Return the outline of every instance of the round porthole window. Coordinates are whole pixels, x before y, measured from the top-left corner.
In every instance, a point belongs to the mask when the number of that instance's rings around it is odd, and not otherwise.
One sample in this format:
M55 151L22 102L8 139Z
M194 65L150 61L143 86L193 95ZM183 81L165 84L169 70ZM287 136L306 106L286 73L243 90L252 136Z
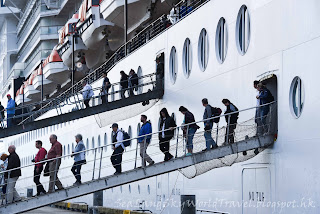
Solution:
M171 48L170 56L169 69L170 75L170 79L173 85L176 81L177 75L177 59L176 48L174 47Z
M238 14L236 25L236 41L239 53L242 55L244 55L247 51L249 46L250 40L250 18L248 10L246 5L243 5L240 9L240 10Z
M206 68L208 63L209 49L209 44L208 37L206 29L202 29L199 37L198 44L198 60L200 68L203 71L205 71Z
M222 64L225 60L227 52L228 46L228 32L226 22L224 18L220 18L217 28L216 33L216 39L215 43L216 51L216 55L219 62L220 63Z
M187 38L184 43L183 52L183 68L184 74L186 78L189 78L191 72L192 62L192 52L190 40L191 39Z
M299 118L301 115L304 105L305 95L304 90L304 86L301 79L299 77L295 77L291 84L290 93L290 103L291 111L294 116L294 117Z

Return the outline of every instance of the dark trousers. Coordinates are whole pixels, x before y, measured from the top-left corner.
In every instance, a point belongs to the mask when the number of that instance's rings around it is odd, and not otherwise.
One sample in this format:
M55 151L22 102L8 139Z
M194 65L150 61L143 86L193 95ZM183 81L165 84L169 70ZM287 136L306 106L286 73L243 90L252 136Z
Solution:
M46 191L45 191L43 186L40 182L40 176L43 170L43 166L39 167L38 168L39 169L37 173L36 167L37 168L37 166L35 166L34 171L34 178L33 180L36 185L37 189L37 195L39 195L42 191L42 193L46 193Z
M228 128L226 131L225 137L225 141L228 145L228 143L233 144L234 142L234 135L236 134L234 134L236 127L237 123L234 123L229 125L228 123L227 127L229 127L229 132L229 136L226 134L228 134L227 130L228 132ZM228 142L227 143L227 139L228 137Z
M115 149L111 157L111 161L114 168L115 168L116 172L121 173L122 169L121 170L122 155L124 150L121 145L116 148Z
M169 151L170 149L170 142L171 138L160 138L159 147L160 145L160 150L165 154L164 161L168 161L169 160L173 157L170 153Z
M86 161L85 160L81 160L81 161L74 162L73 166L72 166L71 170L76 179L77 182L81 183L81 169L82 163L83 165Z
M84 103L86 108L90 107L89 104L90 99L86 99L85 101L84 99Z
M13 120L14 114L7 114L7 128L8 128L13 126Z
M108 103L108 95L101 95L102 104L104 104Z
M124 99L125 97L125 92L129 89L127 88L122 88L121 91L121 98Z

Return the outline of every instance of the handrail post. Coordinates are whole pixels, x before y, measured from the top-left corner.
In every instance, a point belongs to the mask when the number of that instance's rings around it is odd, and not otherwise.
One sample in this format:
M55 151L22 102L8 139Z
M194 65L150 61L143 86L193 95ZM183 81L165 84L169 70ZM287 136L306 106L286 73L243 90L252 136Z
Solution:
M135 160L135 164L134 169L136 169L137 163L137 159L138 145L139 144L137 139L136 149Z
M216 137L216 144L218 147L218 141L219 127L219 123L217 123Z
M53 187L53 192L55 192L55 185L57 174L58 163L58 159L55 159L55 163L56 161L55 166L54 176Z
M95 148L94 151L94 160L93 169L92 180L94 180L95 169L96 161L96 156L97 148Z
M104 147L101 148L100 161L99 172L99 176L98 177L100 180L101 172L102 161L103 151Z
M231 115L229 115L228 118L227 126L226 135L226 140L225 138L226 142L225 142L227 146L229 143L229 133L230 121Z
M177 158L178 152L178 148L179 134L179 127L177 127L177 134L176 147L176 153L175 158Z
M144 147L143 148L142 163L143 164L142 167L145 168L146 167L145 158L146 148L146 144L147 136L144 137L143 145Z
M187 143L188 139L189 129L189 125L187 125L186 136L186 141L184 149L184 153L186 153L184 155L186 156L187 145L188 141Z

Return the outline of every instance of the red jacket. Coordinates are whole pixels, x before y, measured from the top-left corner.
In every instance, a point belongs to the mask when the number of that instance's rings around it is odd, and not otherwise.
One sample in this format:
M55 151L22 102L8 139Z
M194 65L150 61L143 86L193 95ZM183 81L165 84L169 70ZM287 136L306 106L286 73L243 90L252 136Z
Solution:
M47 153L47 151L43 148L39 149L39 150L36 156L35 157L35 163L42 161L45 157ZM42 164L44 163L39 163L41 164L36 164L36 168L37 166L38 168L44 165Z

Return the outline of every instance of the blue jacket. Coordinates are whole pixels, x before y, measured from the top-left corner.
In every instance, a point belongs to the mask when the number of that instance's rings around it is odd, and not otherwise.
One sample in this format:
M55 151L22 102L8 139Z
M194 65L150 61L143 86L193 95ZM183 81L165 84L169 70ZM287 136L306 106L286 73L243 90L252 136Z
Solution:
M150 122L149 121L144 124L142 126L139 132L139 136L144 136L142 135L151 134L152 132L152 127ZM146 137L147 144L148 142L149 144L152 136L150 135ZM138 141L139 143L143 142L144 138L145 140L145 137L140 137L139 139L138 137Z
M269 93L270 93L268 89L264 88L261 92L260 90L259 97L260 101L260 105L263 105L268 103L268 99L267 99L269 95Z
M85 146L83 142L84 141L80 141L76 146L74 151L75 153L79 152L81 153L79 153L74 155L74 161L76 162L85 160L85 152L80 152L85 150L86 150Z
M15 101L11 98L12 99L8 100L7 109L6 107L7 113L7 114L12 115L16 114L15 113Z

